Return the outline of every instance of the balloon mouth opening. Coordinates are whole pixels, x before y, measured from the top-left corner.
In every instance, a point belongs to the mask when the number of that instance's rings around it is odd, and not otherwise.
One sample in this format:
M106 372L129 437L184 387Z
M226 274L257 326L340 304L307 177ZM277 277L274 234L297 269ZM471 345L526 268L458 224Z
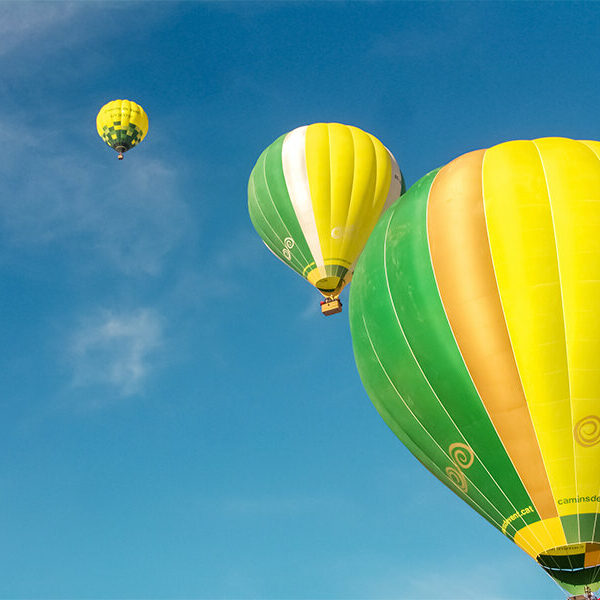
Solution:
M550 549L539 554L536 558L537 563L560 585L570 593L584 594L588 590L595 593L600 587L600 543L583 543L571 544Z
M343 280L339 277L327 277L317 280L314 285L322 293L328 296L333 295L343 282Z
M310 283L319 290L320 293L327 298L336 298L345 286L351 279L352 274L347 268L335 265L328 265L323 268L316 268L307 274L307 278Z

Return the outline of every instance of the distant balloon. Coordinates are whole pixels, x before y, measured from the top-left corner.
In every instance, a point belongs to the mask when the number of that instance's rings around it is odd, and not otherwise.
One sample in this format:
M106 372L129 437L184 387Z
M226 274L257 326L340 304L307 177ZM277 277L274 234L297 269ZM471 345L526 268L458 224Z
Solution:
M323 313L338 312L330 307L341 305L337 299L342 289L351 279L355 263L380 215L403 191L402 175L393 156L375 137L355 127L333 123L320 123L298 128L280 137L263 152L251 172L248 189L250 218L256 230L267 246L276 256L316 287L325 298Z
M356 362L365 388L383 418L400 439L433 474L534 559L569 593L583 594L600 586L600 142L547 138L530 141L514 141L464 155L421 179L379 220L358 263L350 296L350 321Z
M148 129L148 118L142 107L135 103L128 100L114 100L104 105L100 110L97 116L97 131L101 138L112 148L119 153L118 158L123 160L123 153L127 151L142 141L147 133Z

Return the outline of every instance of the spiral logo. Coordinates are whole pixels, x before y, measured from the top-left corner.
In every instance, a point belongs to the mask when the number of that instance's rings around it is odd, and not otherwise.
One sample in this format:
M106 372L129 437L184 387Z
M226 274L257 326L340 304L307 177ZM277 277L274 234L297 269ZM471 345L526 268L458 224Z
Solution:
M466 444L462 443L455 443L450 445L449 452L451 458L460 469L468 469L473 464L474 458L473 450Z
M446 468L446 474L453 484L465 493L468 491L467 479L463 471L471 467L474 461L474 451L465 443L458 442L450 445L448 450L449 456L454 465Z
M355 229L355 225L346 225L344 226L337 226L332 229L330 233L332 239L351 238L354 234Z
M593 415L589 415L579 420L575 425L574 432L575 439L578 444L584 447L590 447L600 442L600 417Z
M462 491L466 493L468 489L466 478L463 472L459 468L455 466L451 466L446 468L445 472L448 477L452 483Z
M295 246L295 242L292 237L288 237L284 239L284 247L282 250L283 255L284 255L287 260L291 260L291 254L290 249L291 249Z

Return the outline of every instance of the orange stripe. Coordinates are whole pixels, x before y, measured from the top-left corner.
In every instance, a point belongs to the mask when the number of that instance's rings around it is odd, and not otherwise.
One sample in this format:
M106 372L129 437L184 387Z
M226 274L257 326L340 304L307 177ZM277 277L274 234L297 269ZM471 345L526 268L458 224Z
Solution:
M485 149L463 155L440 170L432 185L428 210L428 230L434 272L449 322L469 372L495 428L522 482L542 519L556 517L557 511L517 370L499 296L489 247L482 195L482 166Z

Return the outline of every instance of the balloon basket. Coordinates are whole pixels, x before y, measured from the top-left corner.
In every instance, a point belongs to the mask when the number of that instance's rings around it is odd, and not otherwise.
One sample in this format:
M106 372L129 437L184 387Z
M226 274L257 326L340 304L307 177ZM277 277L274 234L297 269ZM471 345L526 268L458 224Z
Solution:
M342 301L338 298L328 298L320 302L322 314L326 316L342 312Z

